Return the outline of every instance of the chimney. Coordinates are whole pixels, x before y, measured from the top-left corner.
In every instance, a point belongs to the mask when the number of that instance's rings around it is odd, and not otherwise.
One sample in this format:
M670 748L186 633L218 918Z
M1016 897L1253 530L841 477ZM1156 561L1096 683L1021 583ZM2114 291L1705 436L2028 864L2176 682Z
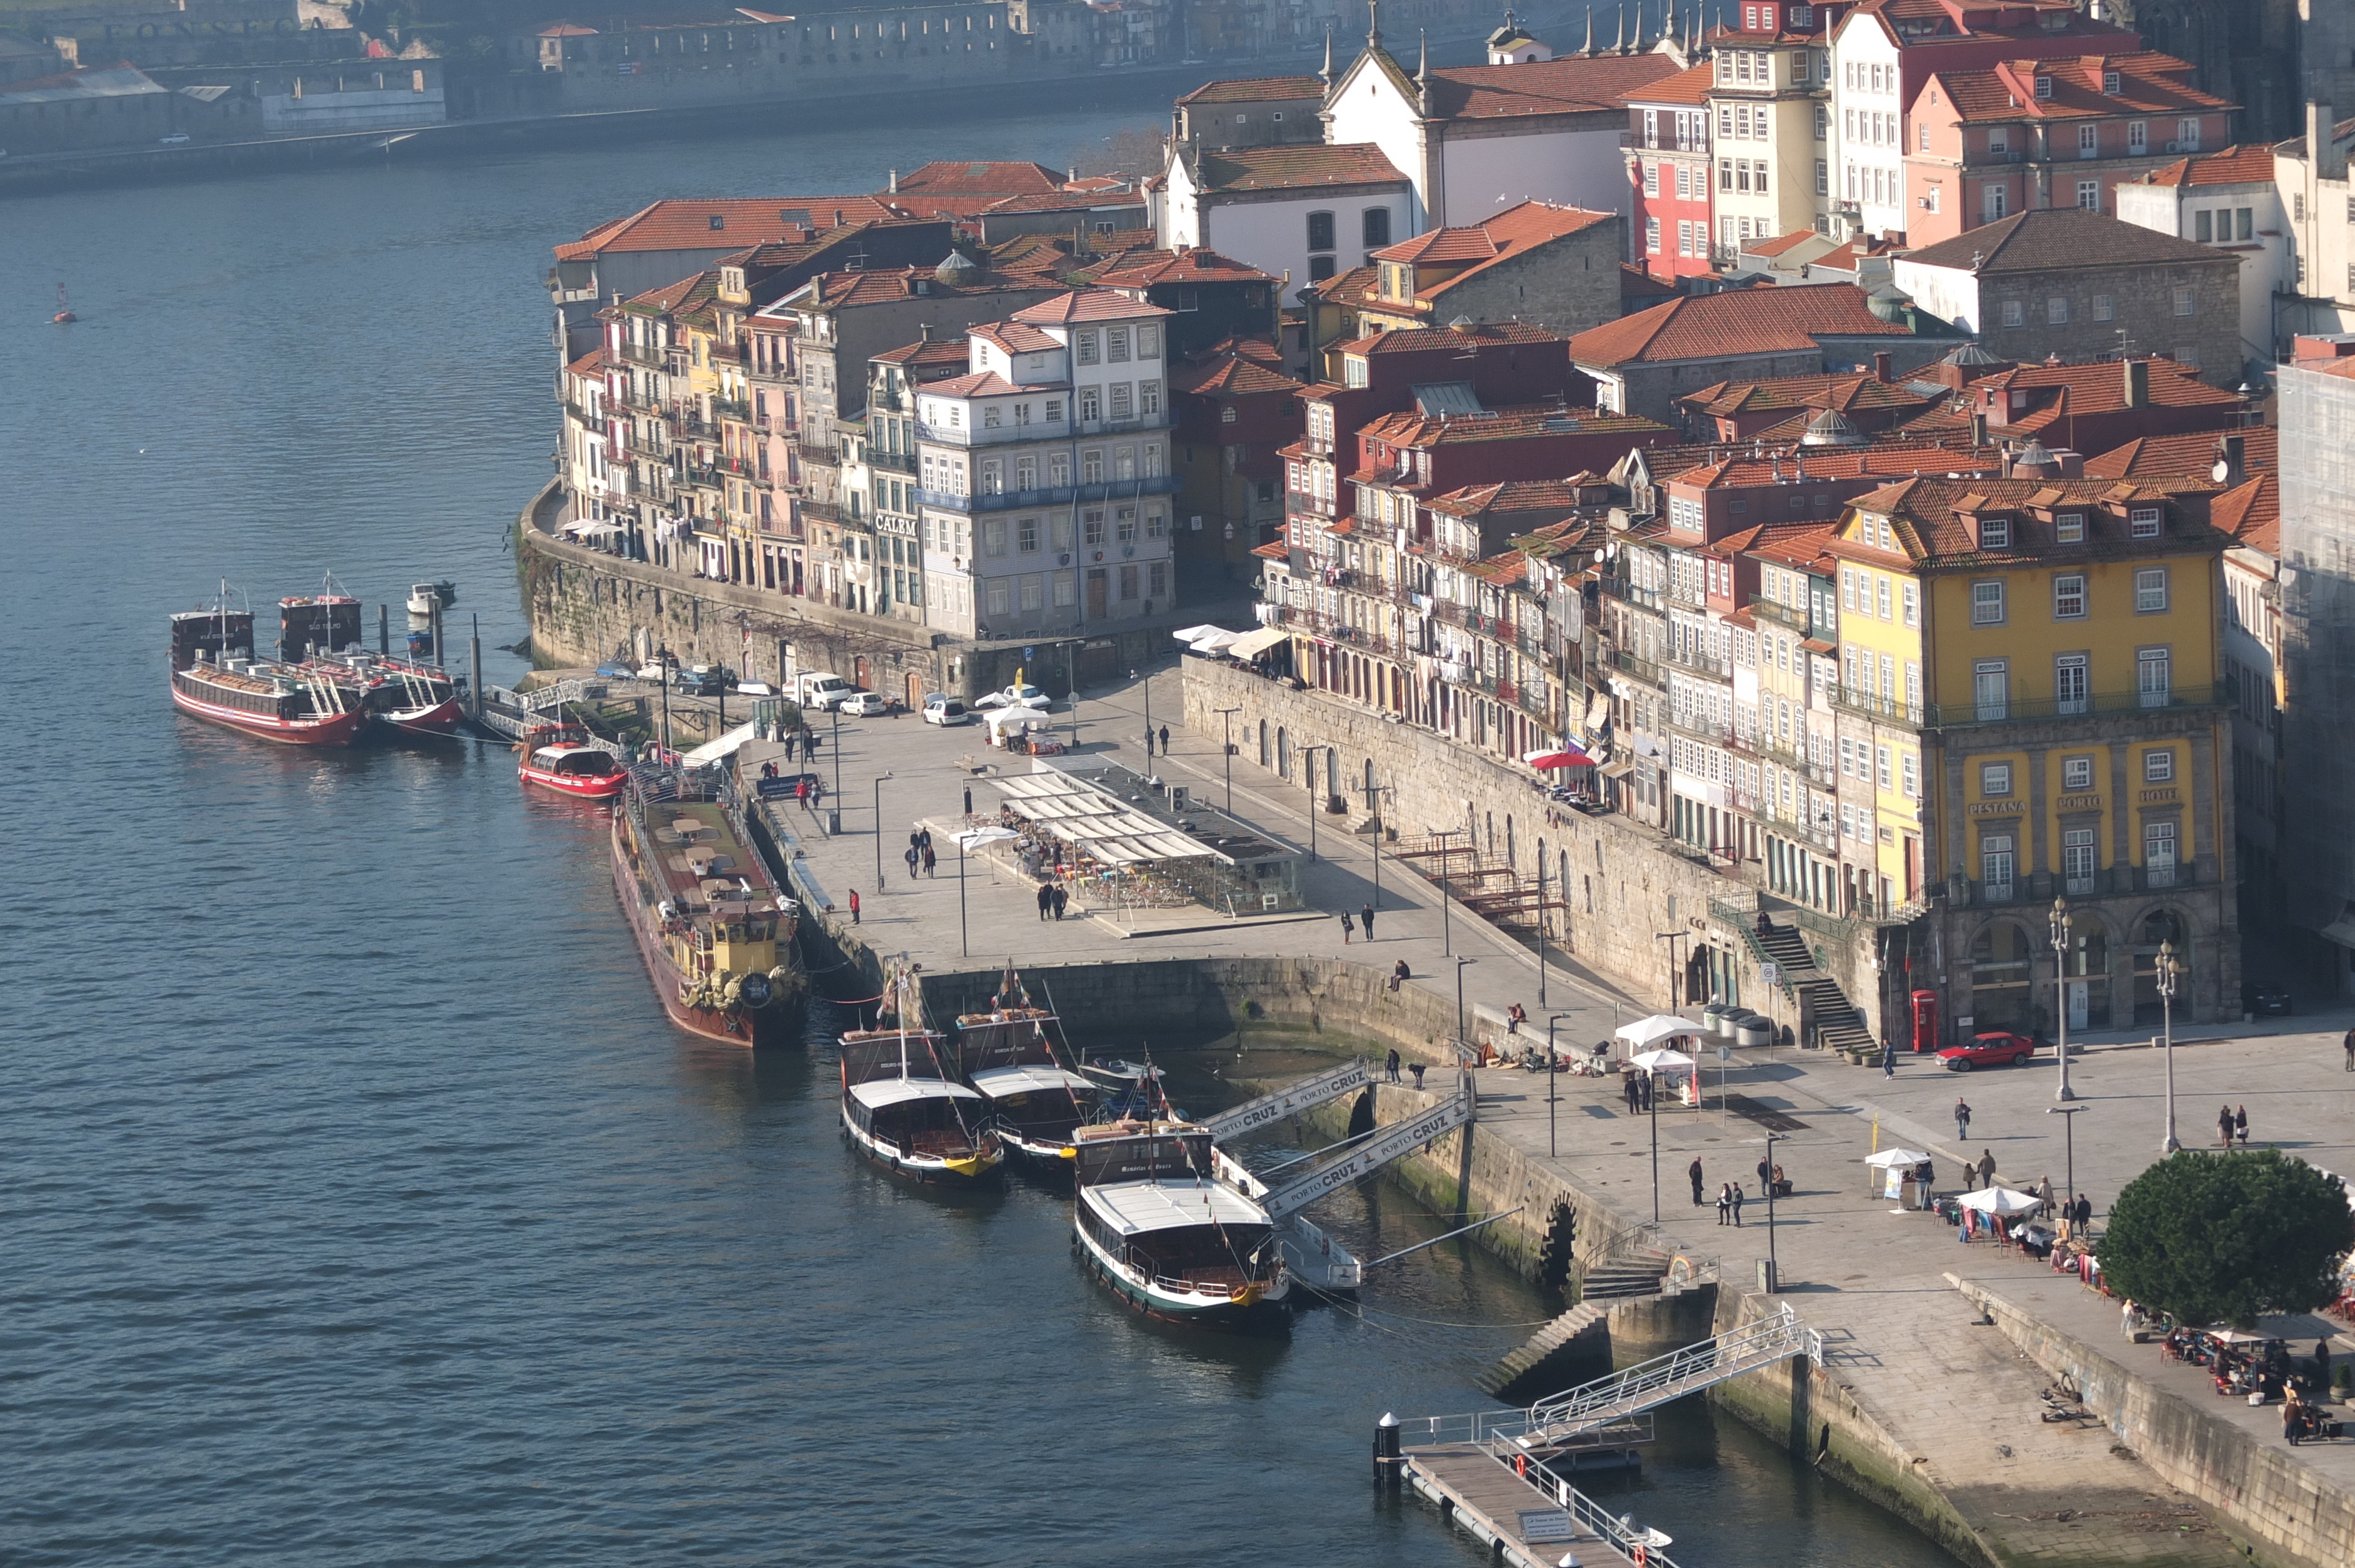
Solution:
M1970 417L1970 435L1972 446L1976 449L1984 447L1987 444L1988 435L1987 417L1983 410L1975 410Z
M1872 357L1873 373L1875 380L1885 385L1893 381L1891 355L1887 352L1875 352Z
M2311 180L2317 183L2345 180L2348 172L2346 159L2337 150L2331 132L2336 123L2334 104L2309 99L2306 105L2306 127Z
M889 193L896 195L899 190L899 171L895 168L890 171L889 188Z
M2123 362L2123 383L2125 406L2131 408L2141 408L2149 406L2149 360L2128 359Z

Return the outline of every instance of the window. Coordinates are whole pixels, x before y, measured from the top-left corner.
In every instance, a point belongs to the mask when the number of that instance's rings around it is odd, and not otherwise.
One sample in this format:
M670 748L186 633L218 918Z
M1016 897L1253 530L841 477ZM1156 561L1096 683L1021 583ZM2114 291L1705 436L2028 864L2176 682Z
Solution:
M1105 515L1102 507L1084 511L1082 521L1082 543L1089 546L1102 546L1105 542Z
M1876 748L1876 768L1875 781L1877 788L1886 790L1892 789L1892 750L1888 745L1878 745Z
M985 555L995 557L1005 556L1006 551L1006 529L1003 520L988 520L985 525Z
M2098 212L2102 210L2101 185L2098 180L2082 179L2076 182L2076 205L2079 209Z
M2130 155L2139 156L2146 154L2147 148L2148 130L2147 122L2135 121L2127 124L2127 151Z
M2095 829L2064 829L2062 836L2062 866L2065 894L2080 895L2092 895L2095 890Z
M1150 323L1141 323L1135 328L1136 350L1139 359L1156 357L1160 352L1157 325Z
M1816 172L1816 194L1828 196L1829 187L1828 161L1817 160L1815 166Z
M1060 398L1050 398L1046 400L1044 413L1046 422L1051 424L1060 423L1062 418L1063 403Z
M2055 694L2056 712L2066 715L2077 715L2089 712L2089 656L2081 653L2059 655L2055 662Z
M1369 249L1377 249L1391 244L1391 215L1388 207L1370 207L1364 210L1361 215L1362 243Z
M2006 328L2019 328L2024 325L2024 310L2022 302L2017 300L2008 300L2000 303L2000 324ZM1988 187L1992 190L1999 187Z
M2192 287L2179 286L2173 290L2173 314L2179 317L2189 317L2196 313L2196 291Z
M1850 568L1844 567L1840 568L1840 584L1841 606L1843 609L1852 610L1856 609L1855 585L1857 574Z
M1918 137L1919 150L1925 153L1930 151L1930 126L1924 122L1920 125Z
M2098 322L2106 322L2114 319L2114 305L2112 296L2105 294L2096 294L2092 297L2092 317Z
M1107 361L1113 363L1122 363L1129 361L1129 331L1124 325L1107 328L1105 334Z
M1116 542L1124 545L1134 544L1136 536L1136 514L1135 507L1120 507L1115 510L1115 529Z
M1979 546L1984 549L1996 549L2009 548L2010 522L2007 517L1982 518L1979 524Z
M1142 415L1157 415L1161 410L1161 384L1157 381L1146 381L1138 384L1139 407Z
M1763 159L1753 163L1753 189L1756 194L1768 194L1768 163Z
M2013 874L2015 860L2013 837L2006 835L1987 835L1982 838L1982 876L1987 898L2003 901L2012 896Z
M1909 751L1901 756L1902 793L1909 799L1920 799L1918 758L1916 754Z
M1041 574L1025 574L1019 580L1018 606L1022 611L1029 612L1042 609L1044 602L1043 579Z
M1919 585L1908 580L1902 587L1902 623L1908 628L1918 628L1920 602Z
M2188 118L2178 121L2177 152L2198 152L2200 146L2200 121L2196 118Z
M993 405L984 407L984 429L996 429L1001 426L1001 409Z
M2049 100L2052 94L2052 79L2048 75L2040 74L2035 78L2034 93L2038 100Z
M1017 548L1020 553L1035 553L1039 546L1039 523L1036 517L1025 517L1017 521Z
M1885 621L1891 620L1891 583L1889 577L1882 576L1876 577L1878 617Z
M1942 187L1934 183L1927 185L1923 199L1924 210L1934 213L1940 212Z
M1334 213L1327 211L1311 212L1306 217L1307 249L1312 252L1330 251L1336 249Z
M2098 154L2098 135L2097 127L2092 124L2084 124L2078 127L2077 139L2078 154L2081 159L2093 158Z
M2092 787L2094 760L2090 756L2065 757L2062 761L2062 789L2064 793L2076 793L2090 790Z
M2213 239L2213 214L2206 209L2194 213L2194 239L2200 243L2211 243Z
M1981 721L2001 720L2008 715L2008 664L2004 660L1976 662L1974 669L1974 697L1976 715Z
M2135 538L2154 538L2159 535L2161 529L2161 510L2155 506L2138 506L2128 509L2130 535Z
M1096 333L1092 330L1079 332L1075 337L1077 347L1077 362L1082 366L1093 365L1099 363L1099 340Z
M2008 185L1990 181L1982 186L1982 221L1992 222L2004 217L2008 209ZM2007 321L2006 325L2020 324L2015 321ZM2016 304L2009 308L2016 312ZM2002 151L1999 147L1992 151Z
M2104 91L2105 95L2115 96L2119 94L2121 84L2121 74L2114 70L2105 71L2104 79Z
M1647 217L1646 228L1646 249L1647 254L1657 254L1661 252L1661 220L1657 217Z
M2175 776L2175 753L2170 749L2153 749L2144 755L2144 771L2145 782L2150 784L2162 784L2171 782Z
M1312 255L1309 260L1309 278L1312 282L1330 280L1336 273L1336 262L1333 255Z
M2086 577L2080 574L2056 575L2053 580L2053 613L2056 619L2078 619L2087 614Z
M2052 296L2048 298L2046 304L2046 313L2048 324L2065 324L2069 319L2069 305L2065 296Z
M2009 762L1992 762L1981 766L1980 792L1983 797L1994 798L2008 797L2012 793L2012 770Z
M986 613L994 617L1004 617L1008 611L1008 580L1002 578L987 580L985 598Z
M1092 423L1102 420L1102 389L1097 387L1089 387L1080 389L1077 403L1077 417L1082 423Z
M1646 161L1641 163L1645 196L1657 198L1661 194L1661 171L1663 165L1657 162Z
M2146 708L2168 706L2171 693L2171 650L2165 648L2148 648L2137 652L2137 691L2139 705Z

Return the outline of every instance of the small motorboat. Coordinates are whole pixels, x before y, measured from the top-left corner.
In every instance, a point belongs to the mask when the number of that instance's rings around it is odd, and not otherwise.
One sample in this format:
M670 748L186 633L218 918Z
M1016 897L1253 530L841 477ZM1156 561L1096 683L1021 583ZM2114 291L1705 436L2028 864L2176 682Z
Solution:
M59 324L69 324L77 322L79 318L69 306L65 283L59 282L57 292L59 309L52 316L53 323Z
M408 614L420 619L430 619L438 609L446 610L454 605L456 595L454 580L412 584L406 603Z
M618 796L629 779L628 768L608 747L591 741L579 726L543 726L527 732L518 745L524 753L518 770L520 780L582 799L604 800Z

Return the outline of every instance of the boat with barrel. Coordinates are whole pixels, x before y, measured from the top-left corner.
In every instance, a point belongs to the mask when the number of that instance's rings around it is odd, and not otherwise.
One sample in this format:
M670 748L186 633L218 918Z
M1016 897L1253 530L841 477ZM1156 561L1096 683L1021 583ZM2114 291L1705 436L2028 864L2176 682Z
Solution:
M1058 1022L1051 1011L1035 1006L1010 962L987 1010L957 1016L956 1054L965 1082L985 1097L1011 1159L1029 1168L1067 1171L1074 1152L1072 1132L1092 1117L1100 1091L1092 1081L1066 1066L1050 1037L1049 1027Z
M213 608L176 613L171 618L170 690L175 705L192 716L279 743L319 747L348 747L360 734L366 715L349 702L344 687L300 666L252 657L253 617L250 609L229 609L227 585Z
M946 1069L946 1041L938 1032L910 1026L903 1017L898 1027L848 1032L840 1037L841 1116L845 1137L866 1158L896 1175L919 1183L971 1186L996 1176L1003 1163L1005 1144L990 1125L990 1104L979 1091L954 1080Z
M1210 1129L1189 1121L1148 1117L1103 1123L1074 1129L1074 1224L1077 1246L1090 1269L1134 1309L1159 1320L1242 1328L1279 1320L1291 1284L1273 1222L1256 1201L1216 1177Z
M612 815L611 850L615 889L666 1013L680 1029L714 1041L754 1047L795 1043L807 985L794 955L800 907L776 887L753 853L729 781L718 769L646 767L630 773Z
M526 730L517 745L522 755L518 768L520 781L581 799L605 800L618 796L630 781L629 769L612 748L591 738L586 729L576 724L538 726Z

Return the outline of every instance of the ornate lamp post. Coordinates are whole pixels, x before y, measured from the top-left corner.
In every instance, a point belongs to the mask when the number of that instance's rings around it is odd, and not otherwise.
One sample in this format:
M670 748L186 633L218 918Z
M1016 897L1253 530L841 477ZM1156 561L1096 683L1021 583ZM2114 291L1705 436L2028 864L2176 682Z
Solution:
M2180 966L2175 957L2171 940L2162 940L2155 967L2155 985L2162 1003L2165 1074L2166 1121L2162 1150L2164 1153L2172 1154L2181 1148L2177 1134L2171 1048L2171 1005L2177 991Z
M2056 1100L2069 1103L2076 1098L2069 1084L2068 1066L2068 1038L2067 962L2072 931L2066 897L2057 897L2051 912L2051 938L2056 959L2055 995L2059 1074Z

